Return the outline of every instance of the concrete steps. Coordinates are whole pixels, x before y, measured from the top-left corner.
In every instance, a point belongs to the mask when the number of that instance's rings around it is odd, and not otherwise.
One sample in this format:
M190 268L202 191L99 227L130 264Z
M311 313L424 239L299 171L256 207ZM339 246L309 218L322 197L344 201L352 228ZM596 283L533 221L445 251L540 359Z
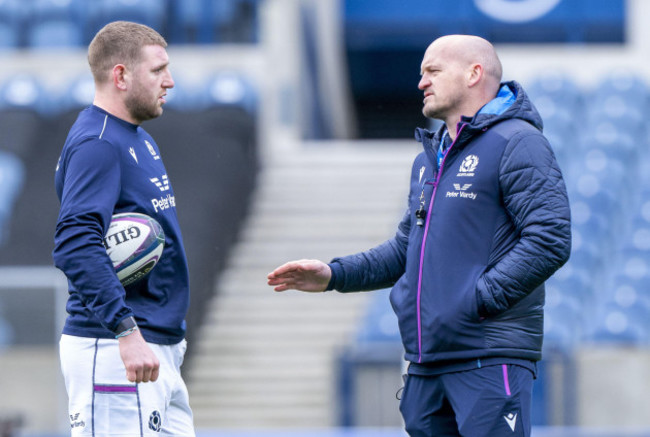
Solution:
M187 377L196 426L205 428L296 427L326 427L336 423L336 360L341 349L352 340L369 297L368 293L305 293L294 291L276 293L266 285L266 275L277 266L292 259L317 258L327 262L333 257L365 250L393 236L405 206L410 168L414 153L403 143L378 142L361 146L329 147L305 147L267 162L259 178L252 210L245 224L239 241L230 256L226 268L217 281L215 297L209 304L208 311Z

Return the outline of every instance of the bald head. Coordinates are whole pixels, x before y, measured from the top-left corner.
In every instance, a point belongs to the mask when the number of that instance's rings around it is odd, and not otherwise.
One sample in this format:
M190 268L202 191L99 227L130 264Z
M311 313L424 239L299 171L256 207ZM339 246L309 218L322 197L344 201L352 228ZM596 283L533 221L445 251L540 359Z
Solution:
M500 85L502 74L501 63L492 44L480 37L468 35L448 35L435 40L426 50L421 64L421 77L418 87L424 94L423 114L427 117L443 120L453 134L461 116L472 116L484 105L496 96Z
M462 68L470 67L473 64L480 64L483 68L486 79L499 84L502 78L502 66L495 49L491 43L481 37L470 35L447 35L437 39L431 44L427 50L436 50L443 55L445 59L459 63Z

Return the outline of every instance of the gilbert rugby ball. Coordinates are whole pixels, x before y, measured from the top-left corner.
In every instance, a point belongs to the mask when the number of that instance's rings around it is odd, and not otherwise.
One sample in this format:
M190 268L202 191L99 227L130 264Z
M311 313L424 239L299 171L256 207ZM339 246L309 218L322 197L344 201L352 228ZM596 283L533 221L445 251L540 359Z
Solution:
M118 278L124 286L131 284L145 277L156 265L163 251L165 238L162 228L156 220L146 215L138 213L122 213L113 215L108 231L103 240L104 245L116 271Z

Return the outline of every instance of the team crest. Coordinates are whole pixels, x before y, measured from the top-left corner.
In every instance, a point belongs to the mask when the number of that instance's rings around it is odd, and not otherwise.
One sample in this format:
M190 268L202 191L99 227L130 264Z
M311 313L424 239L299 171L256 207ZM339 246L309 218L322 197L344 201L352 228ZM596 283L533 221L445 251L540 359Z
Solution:
M156 410L154 410L151 414L149 418L149 424L148 422L149 429L150 429L155 432L159 432L161 431L162 423L162 419L160 413Z
M462 162L460 166L458 176L474 176L474 172L477 167L479 162L479 158L475 155L468 155Z
M156 151L148 140L144 140L145 143L150 153L154 159L155 160L161 159L160 158Z

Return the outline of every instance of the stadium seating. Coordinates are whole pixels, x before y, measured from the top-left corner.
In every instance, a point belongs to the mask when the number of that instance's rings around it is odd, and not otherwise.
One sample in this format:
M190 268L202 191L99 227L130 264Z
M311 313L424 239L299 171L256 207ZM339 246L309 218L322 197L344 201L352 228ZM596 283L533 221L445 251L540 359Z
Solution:
M83 30L74 21L58 20L50 20L31 27L28 32L27 37L27 45L31 48L35 49L40 48L45 48L50 49L54 47L72 47L81 46L83 42Z
M9 230L9 226L15 201L21 191L23 185L25 174L24 166L21 160L11 153L0 150L0 248L5 243Z
M400 342L400 338L397 320L389 301L389 294L388 290L374 292L367 310L357 334L356 341L361 343L384 342Z
M234 72L224 71L215 74L205 82L205 90L207 98L207 107L220 106L232 106L241 107L251 113L254 113L257 103L256 92L249 82L242 76Z
M96 32L107 23L118 20L123 20L132 21L147 25L162 32L165 27L166 19L166 2L157 0L96 0L89 3L86 12L86 19L89 23L88 32L86 38L89 42Z
M6 50L13 50L17 48L19 43L19 36L15 25L8 23L4 22L0 22L0 52Z

